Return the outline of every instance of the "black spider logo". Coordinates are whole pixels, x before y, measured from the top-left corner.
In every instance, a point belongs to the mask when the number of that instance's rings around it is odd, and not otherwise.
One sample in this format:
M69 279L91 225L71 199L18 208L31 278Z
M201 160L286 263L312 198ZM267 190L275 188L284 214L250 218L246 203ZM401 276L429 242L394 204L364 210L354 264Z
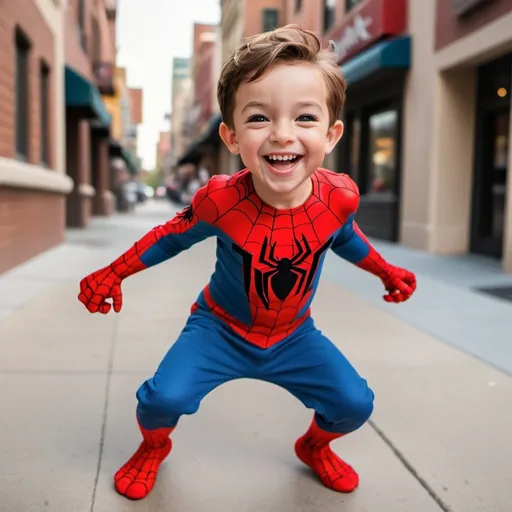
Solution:
M179 219L180 224L182 222L191 222L193 218L194 214L194 211L192 205L190 205L186 207L175 216Z
M291 258L279 258L275 256L276 242L272 243L267 255L269 242L266 236L263 242L258 261L271 269L264 272L258 269L254 269L255 290L266 308L269 309L269 285L278 300L285 301L295 287L295 296L302 292L303 298L309 290L319 264L321 256L332 243L332 237L314 253L312 263L309 271L298 267L313 253L307 240L303 234L301 243L296 237L294 240L297 251ZM234 250L242 255L243 261L245 291L249 296L252 265L252 255L233 243Z

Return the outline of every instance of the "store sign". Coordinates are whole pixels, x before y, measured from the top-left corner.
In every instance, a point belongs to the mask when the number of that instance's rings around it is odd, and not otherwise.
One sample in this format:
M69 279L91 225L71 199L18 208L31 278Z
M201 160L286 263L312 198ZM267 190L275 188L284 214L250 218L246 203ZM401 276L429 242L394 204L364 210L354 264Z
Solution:
M400 34L405 31L407 17L406 12L407 0L367 0L357 6L344 22L329 35L329 39L334 42L340 63L346 60L381 38Z

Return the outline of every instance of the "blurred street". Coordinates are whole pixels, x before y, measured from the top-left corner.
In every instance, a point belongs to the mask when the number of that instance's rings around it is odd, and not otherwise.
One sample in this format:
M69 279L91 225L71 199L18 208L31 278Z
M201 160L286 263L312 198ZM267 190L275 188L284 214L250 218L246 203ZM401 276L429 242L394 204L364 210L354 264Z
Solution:
M376 406L371 421L355 433L334 443L335 450L359 471L362 485L352 495L340 495L325 488L294 456L293 444L309 425L312 413L281 389L258 381L240 380L217 389L205 399L197 415L182 418L173 438L175 448L163 466L151 496L133 503L115 493L112 482L114 472L129 458L141 441L135 421L135 390L152 373L178 334L199 291L205 284L214 267L215 239L209 239L176 258L128 279L123 285L124 305L121 314L90 315L76 298L80 278L109 263L149 229L174 215L168 201L149 201L127 214L93 218L87 230L68 229L65 242L0 276L0 385L2 389L2 435L0 439L0 512L121 512L125 511L314 512L510 512L512 477L512 412L508 406L512 392L512 303L474 289L512 283L512 278L488 260L472 256L444 258L381 242L375 244L388 260L418 273L418 293L407 303L398 306L384 303L379 281L329 254L313 310L318 326L334 340L376 392Z

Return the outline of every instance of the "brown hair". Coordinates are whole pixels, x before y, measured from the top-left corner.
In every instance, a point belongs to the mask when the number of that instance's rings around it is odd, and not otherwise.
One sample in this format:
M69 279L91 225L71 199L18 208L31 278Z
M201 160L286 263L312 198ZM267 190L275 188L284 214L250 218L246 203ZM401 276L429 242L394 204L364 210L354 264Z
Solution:
M324 77L328 90L328 107L331 127L338 118L345 101L346 89L346 83L338 67L336 54L330 49L322 49L319 38L312 32L304 29L297 25L286 25L286 26L247 38L233 53L222 69L217 88L217 97L224 122L232 129L234 125L233 120L235 94L240 86L244 81L252 82L257 80L273 65L279 62L307 62L316 64Z

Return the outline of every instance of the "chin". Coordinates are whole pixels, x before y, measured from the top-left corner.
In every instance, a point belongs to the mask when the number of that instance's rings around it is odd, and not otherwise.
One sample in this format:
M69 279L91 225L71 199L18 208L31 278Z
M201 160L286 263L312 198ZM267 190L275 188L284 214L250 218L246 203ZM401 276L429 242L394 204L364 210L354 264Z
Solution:
M291 177L287 179L273 180L267 180L268 185L275 193L286 194L291 193L298 188L299 188L302 183L309 178L309 174L308 176L295 177Z

